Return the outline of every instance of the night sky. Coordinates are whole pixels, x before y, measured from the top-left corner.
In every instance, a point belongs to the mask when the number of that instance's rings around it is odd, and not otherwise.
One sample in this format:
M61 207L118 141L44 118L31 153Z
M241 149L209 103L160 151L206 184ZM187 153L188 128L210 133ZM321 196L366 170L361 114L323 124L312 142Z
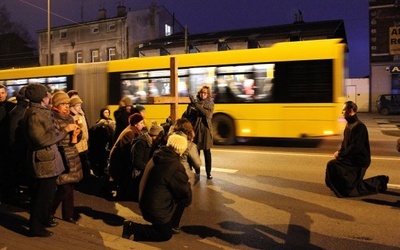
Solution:
M51 0L52 8L51 26L53 27L85 21L92 21L97 19L97 9L104 8L107 12L107 17L116 17L117 7L121 3L129 9L145 9L153 2L166 7L182 25L187 25L190 33L194 34L225 30L289 24L295 22L295 15L301 10L304 22L309 22L344 19L350 53L348 55L348 78L360 78L369 76L368 23L369 14L368 9L368 0L236 0L129 0ZM5 5L10 14L12 22L22 23L37 41L36 30L47 29L47 0L1 0L0 5Z

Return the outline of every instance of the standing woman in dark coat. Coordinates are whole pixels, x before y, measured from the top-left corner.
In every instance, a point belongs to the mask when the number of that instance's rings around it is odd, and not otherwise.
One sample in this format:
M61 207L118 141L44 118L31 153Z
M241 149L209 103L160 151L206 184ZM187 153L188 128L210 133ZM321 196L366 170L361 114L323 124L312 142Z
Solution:
M97 177L107 176L106 173L110 151L113 146L114 142L115 121L114 121L109 117L110 113L110 110L106 108L102 108L100 111L100 119L97 120L95 125L89 129L89 158L93 172Z
M78 125L75 130L66 135L60 142L58 146L63 148L65 153L66 159L68 163L68 169L60 175L58 177L56 181L57 185L57 189L54 200L52 210L53 217L58 207L62 202L62 219L68 222L75 224L77 223L73 217L74 211L74 184L80 181L83 177L82 167L78 151L75 145L78 141L78 136L81 135L81 129ZM52 105L56 126L59 130L63 130L68 124L74 124L74 120L70 113L69 105L70 99L66 93L62 91L59 91L54 94L52 98Z
M47 237L53 234L45 228L51 226L56 226L57 224L50 220L51 209L56 189L56 178L65 170L62 159L57 147L58 142L62 140L69 132L76 129L77 124L69 124L61 130L58 130L55 125L52 113L49 107L50 95L42 84L36 83L32 83L26 89L25 94L26 98L30 100L30 105L26 112L21 124L28 148L27 157L27 163L33 178L31 188L31 204L29 224L31 236Z
M212 120L214 107L214 103L211 97L211 92L209 86L202 86L197 94L197 100L193 96L189 96L191 103L195 108L197 112L197 118L194 125L195 137L193 141L197 146L200 155L200 150L203 150L205 159L205 165L206 169L207 179L212 179L211 171L212 167L211 147L213 146Z

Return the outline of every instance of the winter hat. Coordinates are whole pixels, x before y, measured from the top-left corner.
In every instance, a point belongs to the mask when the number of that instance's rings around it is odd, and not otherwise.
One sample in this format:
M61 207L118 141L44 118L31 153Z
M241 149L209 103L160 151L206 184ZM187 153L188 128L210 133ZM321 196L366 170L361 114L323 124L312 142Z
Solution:
M135 108L140 112L145 110L145 107L141 105L137 104Z
M130 97L126 96L122 98L121 101L122 102L127 106L131 106L132 105L132 101Z
M70 103L70 99L68 95L68 94L63 91L59 91L55 93L54 93L52 97L52 105L55 107L59 106L61 104L66 103Z
M152 136L157 136L159 135L162 130L163 132L163 127L159 126L156 121L152 121L151 124L151 126L149 130L149 134Z
M27 99L25 95L25 93L27 86L23 86L18 92L16 96L17 101L20 100L25 100Z
M139 122L143 120L143 117L138 113L136 113L132 115L129 118L129 122L131 126L133 126L139 123Z
M71 99L73 96L77 96L78 94L79 93L75 90L69 90L67 93L67 94Z
M181 155L186 151L188 144L187 140L185 137L174 133L175 134L170 135L168 138L166 146L172 147L177 154Z
M41 103L42 99L47 96L47 88L43 85L39 83L33 83L28 85L25 91L25 97L32 102L37 103Z
M70 106L75 106L77 104L81 104L84 102L78 97L80 96L73 96L70 100Z

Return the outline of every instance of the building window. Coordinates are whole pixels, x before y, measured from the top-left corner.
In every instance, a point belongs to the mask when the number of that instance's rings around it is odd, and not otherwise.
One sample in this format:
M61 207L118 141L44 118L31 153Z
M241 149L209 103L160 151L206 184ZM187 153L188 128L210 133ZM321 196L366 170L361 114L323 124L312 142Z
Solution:
M46 41L47 43L47 32L43 33L42 38L43 36L43 41ZM50 39L52 42L53 38L53 32L50 32Z
M67 30L60 30L60 39L66 39L68 37L67 34Z
M83 63L83 52L79 51L80 52L76 52L76 61L75 59L76 63Z
M116 58L116 48L114 47L110 47L112 48L108 48L108 59L109 61L117 59Z
M165 36L169 36L172 35L172 27L170 25L166 24L165 25Z
M67 52L63 52L65 53L60 53L60 64L66 64L68 63L68 59L67 54L68 56Z
M99 59L99 50L92 50L91 53L91 62L97 62L101 61Z
M92 25L91 28L91 34L98 34L99 33L99 29L98 25Z
M114 22L110 22L108 23L107 24L107 31L110 31L108 32L112 31L116 31L116 23Z

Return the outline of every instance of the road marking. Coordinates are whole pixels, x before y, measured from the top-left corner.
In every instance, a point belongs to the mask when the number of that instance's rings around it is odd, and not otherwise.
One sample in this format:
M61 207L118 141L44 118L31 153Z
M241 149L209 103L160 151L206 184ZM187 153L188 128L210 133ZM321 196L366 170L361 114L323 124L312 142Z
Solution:
M219 168L213 167L212 169L213 173L214 171L218 172L231 173L235 173L239 170L235 169L221 168Z
M400 185L396 184L388 184L388 186L387 184L388 188L395 189L400 189Z
M263 151L242 150L236 150L228 149L230 150L220 149L213 149L213 151L215 151L227 153L231 153L238 154L236 153L255 154L275 155L296 156L316 157L329 158L333 158L333 154L319 154L303 153L283 152ZM400 161L400 157L394 157L376 156L372 156L371 159L376 160L398 161Z

